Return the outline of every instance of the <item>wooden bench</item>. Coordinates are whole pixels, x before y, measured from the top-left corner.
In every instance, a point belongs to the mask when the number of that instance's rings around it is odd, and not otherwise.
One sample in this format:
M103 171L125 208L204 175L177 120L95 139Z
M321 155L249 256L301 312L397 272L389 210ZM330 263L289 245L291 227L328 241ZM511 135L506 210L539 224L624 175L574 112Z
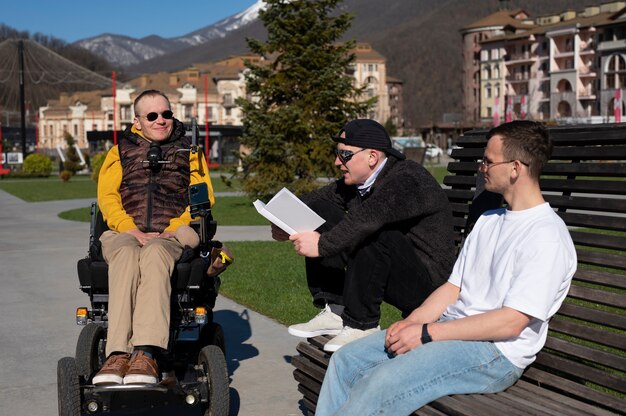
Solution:
M550 162L543 171L541 185L545 198L568 225L577 249L579 267L566 300L550 324L550 332L545 346L535 361L516 384L502 393L446 396L415 411L414 415L587 415L626 414L626 126L622 125L549 127L555 150ZM486 144L485 131L474 131L465 134L459 141L461 148L453 151L454 161L449 163L448 170L451 174L444 179L447 194L453 209L457 247L461 244L469 224L474 220L473 211L485 200L493 200L496 195L484 191L475 201L478 163ZM297 345L299 355L293 356L294 374L306 408L313 414L330 355L321 349L328 337L315 337Z

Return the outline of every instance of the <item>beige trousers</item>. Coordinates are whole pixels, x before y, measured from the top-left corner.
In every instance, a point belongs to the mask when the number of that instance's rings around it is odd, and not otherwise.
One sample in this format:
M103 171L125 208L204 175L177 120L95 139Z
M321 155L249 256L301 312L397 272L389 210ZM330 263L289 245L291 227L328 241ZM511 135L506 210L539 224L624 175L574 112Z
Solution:
M100 238L103 255L109 266L108 274L109 282L108 329L106 349L107 356L115 351L131 353L134 346L148 345L167 348L169 336L171 284L170 279L175 263L181 256L184 247L174 238L154 238L142 247L131 234L108 231L103 233Z

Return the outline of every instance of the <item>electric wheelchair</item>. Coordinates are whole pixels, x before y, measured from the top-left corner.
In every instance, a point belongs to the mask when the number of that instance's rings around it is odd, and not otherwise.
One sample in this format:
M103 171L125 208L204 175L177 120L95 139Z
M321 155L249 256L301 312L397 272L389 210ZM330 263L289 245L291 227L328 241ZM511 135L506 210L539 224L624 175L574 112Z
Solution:
M58 408L60 416L97 415L198 415L225 416L229 414L229 379L225 356L224 334L221 326L213 320L213 310L220 283L219 276L209 277L206 273L213 252L221 247L221 243L213 240L217 224L212 219L206 184L190 186L190 205L192 217L201 219L191 224L200 235L200 246L194 250L186 246L182 257L177 263L171 279L172 292L169 347L166 352L157 357L161 378L158 384L98 386L92 384L92 379L104 363L107 332L108 280L108 266L101 256L98 238L108 228L94 202L91 208L90 244L88 256L78 261L78 274L81 290L89 295L91 306L77 309L76 323L84 326L78 338L75 356L60 359L57 366Z

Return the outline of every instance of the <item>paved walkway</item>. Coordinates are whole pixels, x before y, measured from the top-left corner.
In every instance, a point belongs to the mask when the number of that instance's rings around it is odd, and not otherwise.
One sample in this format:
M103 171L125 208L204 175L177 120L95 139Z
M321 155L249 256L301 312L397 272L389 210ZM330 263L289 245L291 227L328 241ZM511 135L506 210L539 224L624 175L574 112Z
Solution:
M91 199L34 203L26 203L0 190L0 317L0 415L53 415L57 413L56 363L62 356L73 356L80 328L74 322L74 309L79 306L86 306L89 298L79 290L75 262L86 254L89 230L89 224L62 220L56 215L65 210L89 206ZM289 363L299 339L288 335L285 326L220 296L214 311L216 319L225 329L228 367L231 379L231 415L304 415L300 394L292 375L292 367ZM270 240L269 227L224 227L218 227L217 238L223 241Z

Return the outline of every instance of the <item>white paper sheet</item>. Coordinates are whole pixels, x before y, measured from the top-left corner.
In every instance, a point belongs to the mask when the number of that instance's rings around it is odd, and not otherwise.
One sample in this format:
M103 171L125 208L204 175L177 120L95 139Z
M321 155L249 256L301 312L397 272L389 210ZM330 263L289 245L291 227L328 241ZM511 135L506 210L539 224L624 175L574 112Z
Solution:
M326 221L317 214L291 192L287 188L283 188L266 204L257 199L253 204L259 213L286 232L291 235L299 232L312 231L316 229Z

